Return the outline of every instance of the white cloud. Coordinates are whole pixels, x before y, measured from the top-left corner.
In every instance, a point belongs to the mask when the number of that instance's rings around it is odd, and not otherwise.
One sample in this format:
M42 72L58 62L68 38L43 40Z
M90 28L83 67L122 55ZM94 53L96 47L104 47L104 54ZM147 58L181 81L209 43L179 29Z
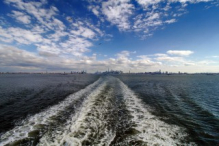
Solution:
M194 66L196 64L194 63L188 62L183 64L186 66Z
M147 68L155 69L164 66L176 66L207 65L215 63L208 60L209 61L199 61L197 64L190 60L187 60L187 56L191 55L194 51L186 50L169 50L166 54L142 55L133 60L135 52L125 51L121 51L111 58L103 60L97 60L97 55L90 49L96 41L102 37L101 40L109 41L113 38L113 34L108 34L101 30L108 21L112 25L116 26L121 31L131 31L139 33L141 38L150 37L153 33L153 31L164 25L176 22L178 16L183 13L184 9L189 1L176 0L170 1L166 4L160 4L161 0L138 0L137 2L142 5L141 9L135 5L129 0L122 0L96 1L96 5L92 5L88 8L98 19L97 23L94 23L93 20L81 18L77 18L70 16L64 16L68 21L61 21L59 11L56 7L47 8L45 0L36 2L20 0L4 0L5 3L14 7L17 11L12 11L9 16L10 16L20 23L26 24L22 27L13 27L9 25L0 26L0 41L10 44L10 43L14 43L20 47L20 44L28 46L36 46L36 52L32 53L27 51L10 46L0 45L0 68L4 66L26 69L43 70L48 69L60 70L64 69L69 70L76 68L79 70L87 69L89 71L104 70L108 67L115 69L127 71L131 69L135 71L143 71ZM173 2L180 7L183 11L173 13L171 4ZM86 56L86 52L91 52L92 56ZM201 1L193 0L193 3ZM144 12L139 15L139 11ZM37 23L31 24L31 21ZM179 4L175 2L183 2Z
M162 28L162 26L177 22L176 18L187 13L186 9L185 9L188 3L192 3L207 2L211 0L136 0L138 5L133 4L131 0L111 0L107 1L93 0L89 0L90 4L87 8L102 21L99 22L105 23L107 20L111 24L116 26L121 31L136 32L138 36L142 39L152 36L154 31ZM177 10L175 9L177 6Z
M99 15L99 11L96 9L92 9L92 12L96 15L98 16Z
M147 8L150 4L151 5L159 3L164 0L136 0L139 4Z
M56 20L54 17L56 15L57 15L58 10L57 8L53 6L48 9L43 8L43 7L46 3L45 1L37 2L25 2L22 0L5 0L4 2L7 4L12 6L20 10L25 12L37 20L37 22L46 27L50 29L54 29L54 27L58 27L58 28L62 29L62 27L60 27L60 23L57 18Z
M89 49L88 48L92 46L92 43L87 40L86 39L72 36L70 36L70 38L66 41L62 43L60 43L60 46L63 48L62 51L64 54L69 54L69 53L75 56L82 56L83 54L84 53L89 51Z
M52 34L48 35L48 38L52 41L56 42L61 40L61 38L66 36L70 34L64 31L56 30L58 31L56 31Z
M188 56L194 52L187 50L180 50L182 51L176 50L170 50L166 52L168 53L166 54L162 54L158 53L153 55L155 60L159 61L166 65L171 66L190 66L195 65L194 61L188 60L187 56Z
M85 23L81 23L77 25L74 29L78 28L76 29L78 30L74 30L67 32L63 30L63 31L58 29L54 33L45 35L41 35L48 31L39 26L33 27L32 30L28 30L24 29L11 27L7 28L4 28L0 27L0 40L5 42L7 43L12 42L16 42L20 44L33 45L35 45L40 55L48 55L46 56L58 55L67 54L75 56L83 56L84 53L90 51L89 47L93 46L93 45L89 39L97 39L102 33L99 29L94 27L95 26L90 25L87 21L85 25ZM65 39L60 42L60 41L63 37L67 37Z
M160 13L151 13L147 19L150 20L158 19L160 17L159 14Z
M119 58L128 58L126 57L130 56L130 52L128 51L122 51L119 53L115 55Z
M167 54L157 53L158 54L154 54L154 56L163 57L167 57Z
M50 57L57 56L61 53L61 50L59 49L54 45L36 45L38 46L37 50L38 50L39 55L44 56Z
M44 71L47 70L54 71L52 70L58 71L67 70L71 70L75 68L80 69L87 69L84 67L89 67L89 62L91 62L95 60L95 56L89 57L85 57L77 60L75 59L69 59L65 57L58 56L54 54L51 54L51 49L53 51L55 50L46 46L42 48L42 52L39 52L41 56L37 55L37 54L20 49L17 48L12 46L4 45L0 45L0 68L8 68L12 70L20 68L20 69L24 69L21 71L32 70ZM46 52L45 50L50 50L50 51ZM53 57L51 62L51 57Z
M1 45L0 46L0 61L2 64L0 65L7 66L23 66L21 67L30 66L39 66L43 65L43 61L42 58L38 57L34 54L27 51L16 48L11 46Z
M25 44L38 43L43 41L43 40L42 36L38 34L31 31L19 28L17 28L11 27L7 29L2 29L4 28L0 27L0 38L3 38L2 41L5 40L5 42L10 42L15 41L21 44Z
M186 3L186 2L193 3L206 2L213 1L211 0L167 0L171 2L175 2Z
M187 50L171 50L167 51L167 54L181 56L188 56L194 53L193 51Z
M98 6L91 5L87 7L89 8L88 9L92 11L94 15L99 16L100 11L99 13L100 9L101 8L97 5Z
M90 29L85 27L80 26L80 27L77 28L77 30L71 30L71 33L78 36L82 36L82 37L91 39L95 37L96 34Z
M46 29L43 27L39 25L34 25L36 26L33 26L31 31L34 33L39 34L41 34L46 33Z
M146 56L142 55L137 57L140 59L133 60L130 58L131 54L135 54L135 50L134 52L125 51L121 51L121 52L116 54L117 58L110 58L112 59L108 62L110 66L110 64L112 64L116 65L118 70L119 69L122 70L122 69L126 70L133 69L138 69L136 70L142 69L146 67L153 66L158 66L162 64L161 62L155 62L151 60L151 59Z
M102 12L106 17L106 19L114 25L116 25L119 29L123 31L124 30L130 29L130 26L129 17L132 15L134 7L130 2L129 0L110 0L106 2L103 2L102 5Z
M11 12L13 13L8 15L14 18L19 22L26 24L30 24L31 22L31 17L28 15L22 12L18 11L13 11Z
M12 11L13 15L12 17L17 20L19 18L14 16L26 16L26 15L37 23L27 25L28 29L24 29L25 27L19 28L21 27L0 27L0 41L7 43L16 43L26 45L32 45L36 46L36 51L37 49L39 55L44 56L57 56L65 55L74 57L77 56L84 56L84 53L89 52L92 45L93 47L93 41L99 40L99 37L104 35L104 33L87 19L76 18L72 19L69 15L66 19L71 22L68 27L59 19L56 16L60 15L59 11L56 7L52 6L49 8L46 7L47 2L46 0L37 2L20 0L5 0L4 2L9 5L10 5L20 11ZM24 21L22 23L28 23L30 22Z
M54 27L58 27L60 30L64 30L65 28L65 24L64 26L63 22L55 18L53 18L53 21Z
M169 23L168 24L176 22L176 19L169 19L171 20L166 20L165 23Z
M155 71L160 69L170 71L193 72L205 71L208 70L215 71L218 67L214 61L209 60L205 60L199 61L195 63L192 61L186 60L181 57L174 57L162 56L162 55L153 61L153 59L145 55L138 56L137 60L131 60L131 55L135 53L127 51L122 51L115 56L117 57L103 60L97 60L96 53L89 57L87 56L82 56L78 58L74 58L70 57L56 55L59 51L45 46L42 51L40 55L10 46L6 45L0 45L0 68L3 68L8 71L46 71L44 70L51 71L69 71L73 70L74 71L87 70L88 72L103 71L108 70L106 69L121 70L127 72L131 69L131 72L136 72ZM176 62L174 63L165 63L167 62ZM50 50L47 52L44 50ZM52 55L51 52L55 52ZM208 67L211 65L213 67Z
M129 58L128 57L131 52L125 51L119 52L117 58L112 58L101 61L96 60L96 54L94 54L90 57L84 56L81 57L76 59L63 57L55 55L56 54L51 54L51 50L47 52L44 51L52 48L46 47L46 46L41 49L45 52L40 52L41 57L36 54L23 50L11 46L1 45L0 46L0 68L5 67L13 69L19 69L17 68L23 69L22 71L30 70L30 69L34 70L43 71L48 70L52 71L54 70L58 71L67 70L74 70L75 68L78 70L85 70L85 69L90 72L93 72L99 70L105 71L107 66L108 67L112 69L122 70L139 69L145 69L145 67L161 65L159 64L161 63L152 61L148 58L141 58L137 60L134 61ZM51 61L50 57L54 57L51 59L54 61Z
M83 21L83 22L79 20L76 20L76 22L72 24L72 27L70 33L73 35L82 37L88 39L98 39L98 36L102 36L105 34L102 31L91 23L87 21Z
M161 2L165 2L165 0L136 0L139 4L146 8L151 5L155 5ZM213 1L211 0L167 0L167 2L172 3L180 2L181 3L187 3L185 2L193 3L206 2Z
M184 59L181 57L177 57L163 56L159 56L161 57L157 57L156 60L161 61L174 62L184 62Z

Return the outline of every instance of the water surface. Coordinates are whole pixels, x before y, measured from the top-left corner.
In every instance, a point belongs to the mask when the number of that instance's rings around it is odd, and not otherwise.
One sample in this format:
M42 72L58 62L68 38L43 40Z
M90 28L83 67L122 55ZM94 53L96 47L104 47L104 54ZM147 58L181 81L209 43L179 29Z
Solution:
M49 106L51 106L63 100L69 95L85 87L93 82L100 77L95 75L77 74L62 75L60 74L1 74L0 77L0 124L0 133L5 131L11 128L16 125L19 125L22 120L28 116L30 116L43 110Z
M7 110L10 110L15 115L26 111L28 116L18 116L20 120L16 123L17 117L15 116L8 119L3 118L3 123L12 123L11 127L7 129L2 128L2 133L0 141L0 145L64 145L140 145L138 146L152 145L217 145L219 137L219 110L218 106L219 76L191 75L176 75L172 76L160 75L124 75L104 76L101 77L92 75L70 75L66 76L56 75L51 76L35 75L36 76L28 75L14 76L10 78L2 77L7 86L1 86L1 95L8 95L1 99L1 104L0 113L7 117ZM27 95L16 99L16 95ZM24 82L24 84L15 84Z
M197 75L170 75L172 76L164 75L122 75L118 77L132 89L138 96L143 102L151 107L151 112L165 121L171 123L176 124L187 129L187 131L196 143L200 145L215 145L219 143L219 80L219 76Z

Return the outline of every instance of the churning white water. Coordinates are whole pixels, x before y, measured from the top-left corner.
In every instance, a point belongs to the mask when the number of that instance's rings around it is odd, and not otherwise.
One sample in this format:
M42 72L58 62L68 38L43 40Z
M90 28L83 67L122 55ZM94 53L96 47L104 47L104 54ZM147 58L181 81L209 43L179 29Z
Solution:
M92 84L83 89L78 92L71 95L57 105L53 106L42 112L32 116L24 120L21 125L16 127L2 135L0 145L4 145L8 144L13 145L23 144L36 145L63 145L67 146L94 145L180 145L185 144L185 140L187 135L184 129L177 126L168 124L162 121L157 117L153 115L149 112L149 107L143 104L140 98L122 82L117 78L105 76L101 78Z

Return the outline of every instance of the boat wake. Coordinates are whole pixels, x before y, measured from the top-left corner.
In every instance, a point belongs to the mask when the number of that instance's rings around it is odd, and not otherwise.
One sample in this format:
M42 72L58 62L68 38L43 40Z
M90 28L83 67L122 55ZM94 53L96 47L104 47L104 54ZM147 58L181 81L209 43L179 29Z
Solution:
M0 145L17 145L21 144L30 145L63 145L67 146L74 145L72 146L89 145L181 145L185 144L187 135L184 129L175 125L171 125L159 120L160 119L149 112L149 107L143 104L139 98L122 82L118 79L113 77L106 77L101 78L92 84L76 93L71 95L57 105L53 106L42 112L25 119L22 123L11 130L3 134L1 137Z

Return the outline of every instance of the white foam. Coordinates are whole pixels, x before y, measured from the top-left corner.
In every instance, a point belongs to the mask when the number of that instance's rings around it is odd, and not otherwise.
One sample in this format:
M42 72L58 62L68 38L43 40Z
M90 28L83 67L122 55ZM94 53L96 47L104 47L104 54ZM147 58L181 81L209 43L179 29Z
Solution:
M55 115L62 111L71 104L75 101L81 98L83 95L88 94L88 95L92 92L95 87L100 85L102 83L103 79L101 78L97 80L97 81L83 89L75 93L70 95L63 101L58 104L51 107L41 112L22 121L22 126L17 126L11 130L7 131L6 133L1 136L1 139L0 146L5 145L11 142L26 138L27 136L28 138L28 133L32 131L37 129L36 126L39 125L48 125L51 120L50 118Z
M118 79L111 77L106 77L101 79L100 79L86 88L76 93L71 95L62 102L40 113L35 115L24 121L23 126L18 126L2 135L1 140L5 139L0 145L4 145L10 142L27 137L27 133L34 130L34 125L45 124L49 124L49 118L57 114L62 111L73 102L78 99L85 94L87 94L87 98L83 102L81 106L77 108L77 111L73 114L71 116L63 126L56 130L52 133L46 133L40 140L38 145L43 146L57 145L76 146L81 146L83 142L89 140L93 137L92 145L109 145L113 141L116 136L116 132L112 130L112 127L106 128L108 123L104 118L104 116L108 116L109 112L113 113L116 111L110 111L113 107L112 100L114 100L113 92L120 89L127 109L132 117L131 119L134 124L131 128L135 129L138 132L130 134L126 141L122 142L124 144L133 141L141 141L148 145L186 145L182 142L187 135L184 131L184 129L177 126L168 124L162 121L157 117L153 115L149 112L150 107L148 107L136 96L132 90L128 88L125 84ZM116 89L117 86L112 85L112 83L119 83L120 88ZM98 135L95 137L94 135Z
M168 124L160 120L149 112L149 107L145 106L139 98L123 83L119 79L107 78L103 86L101 86L92 92L92 93L83 104L82 108L80 110L77 114L73 116L67 127L65 127L65 132L60 135L56 135L56 137L50 141L44 136L41 140L40 145L60 145L77 146L75 145L81 146L83 141L86 141L92 134L101 133L105 135L100 138L98 143L91 143L94 145L109 145L114 139L116 135L112 130L108 129L101 129L101 126L104 127L104 118L101 122L99 119L104 115L104 110L107 110L106 106L111 104L107 102L107 98L111 98L111 92L107 93L105 103L104 101L102 107L95 105L96 101L100 98L99 96L103 91L106 85L112 80L115 82L119 82L120 87L121 85L121 90L126 106L132 117L131 119L134 124L135 125L131 127L138 132L129 135L121 144L129 144L134 141L141 141L148 145L187 145L183 143L183 141L187 135L183 128L173 125ZM96 117L95 114L99 114L99 118ZM94 116L88 115L93 112ZM87 120L89 119L94 121L88 122ZM78 135L77 133L82 133Z
M133 91L128 88L125 84L118 79L122 88L122 93L124 97L125 103L132 117L132 121L136 124L133 128L137 130L139 132L138 133L130 137L130 139L143 141L144 142L148 145L183 145L183 141L186 137L187 135L184 129L175 125L170 125L160 120L155 116L150 113L147 109L151 108L145 105L145 103L143 106L141 99L140 99L135 95Z
M105 88L109 80L110 79L106 79L104 83L93 91L87 99L83 104L83 105L79 112L72 117L71 121L69 121L68 126L65 127L65 132L59 135L55 135L57 136L53 139L49 141L47 137L43 137L40 141L40 145L62 145L64 144L70 146L82 145L82 143L92 137L92 135L101 133L103 135L102 137L98 137L97 141L94 145L109 145L110 143L113 139L115 135L112 131L109 130L108 131L104 122L104 116L103 118L106 108L106 107L110 105L107 101L109 99L113 97L110 95L112 91L108 91L108 93L104 95L106 99L105 100L101 102L101 105L97 105L98 100L102 101L101 100L100 94L102 93L102 95Z

